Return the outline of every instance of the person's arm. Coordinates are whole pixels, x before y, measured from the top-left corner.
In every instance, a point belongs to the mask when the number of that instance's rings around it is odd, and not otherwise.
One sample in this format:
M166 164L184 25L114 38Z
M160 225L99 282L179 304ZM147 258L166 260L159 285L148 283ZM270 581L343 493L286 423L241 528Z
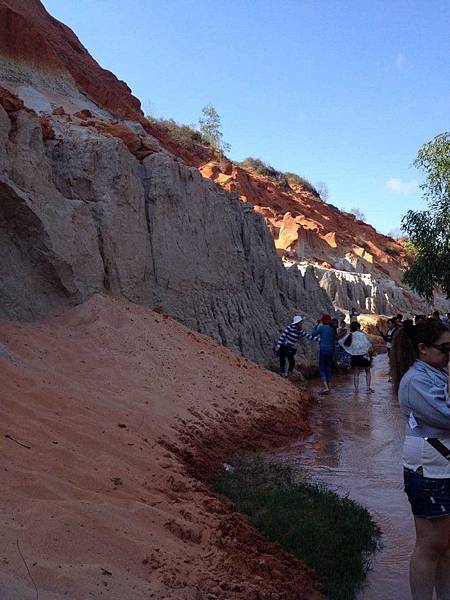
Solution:
M339 338L338 342L341 347L344 347L344 343L347 338L349 334L348 331L347 333Z
M313 336L320 336L321 330L321 324L316 324L316 326L311 330L310 335Z
M416 419L424 423L440 429L450 430L450 389L448 384L442 387L433 385L428 377L424 376L415 376L409 380L402 392L402 396L400 400L402 408L407 409L408 415L411 410Z
M315 341L319 342L320 340L320 336L314 336L311 331L311 333L308 333L302 329L302 330L299 331L299 335L302 337L307 339L311 341Z

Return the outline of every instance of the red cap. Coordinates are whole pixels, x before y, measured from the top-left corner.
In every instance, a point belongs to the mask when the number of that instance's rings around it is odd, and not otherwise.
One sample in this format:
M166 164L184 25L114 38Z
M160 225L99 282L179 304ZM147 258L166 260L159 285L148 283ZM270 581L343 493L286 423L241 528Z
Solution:
M321 322L324 324L328 324L331 323L332 319L330 315L328 314L323 314L321 318Z

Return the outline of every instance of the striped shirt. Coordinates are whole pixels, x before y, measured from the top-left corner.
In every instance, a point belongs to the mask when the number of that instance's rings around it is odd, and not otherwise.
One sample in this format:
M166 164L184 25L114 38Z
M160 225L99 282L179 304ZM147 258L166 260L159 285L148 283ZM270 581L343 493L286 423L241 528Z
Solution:
M312 336L302 329L298 328L292 324L289 324L283 331L278 339L277 344L281 346L281 345L286 346L290 348L296 348L300 337L305 338L311 341L319 341L320 338L317 336Z

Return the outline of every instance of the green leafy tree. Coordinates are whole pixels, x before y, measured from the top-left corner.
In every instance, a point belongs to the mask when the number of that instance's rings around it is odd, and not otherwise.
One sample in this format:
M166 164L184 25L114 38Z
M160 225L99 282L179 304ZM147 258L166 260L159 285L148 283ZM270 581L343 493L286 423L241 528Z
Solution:
M210 104L207 105L202 108L202 116L199 120L200 131L203 137L209 144L212 148L221 154L227 153L231 149L231 145L223 141L223 134L221 130L221 119L216 109Z
M418 211L409 210L402 220L402 229L407 233L415 251L415 260L410 269L405 273L404 281L414 290L429 301L433 299L434 290L439 289L450 298L450 133L446 132L439 135L421 147L415 160L414 165L425 172L426 180L421 186L428 204L428 210Z

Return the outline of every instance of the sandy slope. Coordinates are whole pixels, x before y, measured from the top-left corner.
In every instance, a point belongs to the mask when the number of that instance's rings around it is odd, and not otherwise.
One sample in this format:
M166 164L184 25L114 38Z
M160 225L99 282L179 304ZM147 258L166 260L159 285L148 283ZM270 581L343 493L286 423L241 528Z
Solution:
M87 303L51 321L29 324L2 321L0 328L1 471L3 475L0 498L3 541L0 556L0 587L2 600L25 600L37 596L19 553L20 548L39 591L39 600L103 598L126 600L145 598L172 599L277 599L318 598L312 574L302 564L260 538L242 517L233 514L227 502L214 497L207 482L217 465L238 446L272 443L282 433L296 433L305 428L304 415L305 402L293 385L235 355L208 338L192 332L167 317L115 298L97 295Z

